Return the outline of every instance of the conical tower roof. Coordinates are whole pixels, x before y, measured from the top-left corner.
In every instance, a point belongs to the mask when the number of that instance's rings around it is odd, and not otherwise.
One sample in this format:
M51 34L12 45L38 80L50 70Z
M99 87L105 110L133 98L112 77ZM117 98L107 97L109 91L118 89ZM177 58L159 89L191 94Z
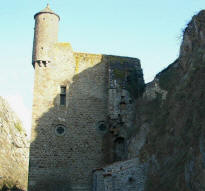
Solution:
M47 13L56 15L59 19L60 20L59 14L58 16L54 11L51 10L49 4L47 4L47 6L42 10L34 15L34 20L36 16L42 13Z

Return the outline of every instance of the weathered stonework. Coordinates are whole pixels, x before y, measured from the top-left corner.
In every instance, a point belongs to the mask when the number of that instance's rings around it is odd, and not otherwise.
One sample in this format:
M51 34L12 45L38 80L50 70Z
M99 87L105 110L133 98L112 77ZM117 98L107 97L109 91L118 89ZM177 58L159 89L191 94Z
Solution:
M3 186L11 188L15 186L22 189L26 189L27 185L28 167L28 163L29 145L27 137L25 132L22 126L21 122L5 100L0 97L0 191Z
M140 191L171 191L176 190L185 191L204 190L205 164L205 120L204 116L205 106L204 102L205 96L204 66L205 58L205 10L194 17L185 30L179 57L176 61L157 75L153 81L145 86L140 61L136 58L132 58L98 54L79 53L73 52L71 45L67 43L61 43L57 42L59 17L48 7L35 15L36 22L33 53L33 64L35 68L35 75L32 128L32 140L30 150L29 179L29 191L43 190L48 191L62 191L66 190L81 191L131 191L135 190Z
M166 100L167 92L167 91L160 88L159 83L157 78L154 79L156 80L154 80L150 83L146 84L145 93L144 91L143 98L148 100L150 101L156 99L157 96L160 95L162 100Z
M104 167L103 168L94 170L93 179L93 191L112 191L116 190L125 191L132 191L136 190L139 191L144 191L144 187L146 179L146 175L147 165L145 164L140 164L139 159L135 158L133 159L122 162L117 162L111 165Z
M36 25L35 29L33 55L33 64L35 68L34 93L32 120L32 136L30 150L29 177L29 191L45 190L79 190L90 191L92 188L92 173L93 169L99 168L115 161L126 160L128 156L127 149L127 140L134 125L135 115L135 100L140 95L143 90L144 84L143 76L139 59L124 57L96 54L80 53L73 52L70 43L57 43L57 32L59 16L54 13L48 7L35 15ZM59 137L56 127L60 126L64 127L60 130L64 132ZM65 91L63 95L66 99L62 102L62 86Z

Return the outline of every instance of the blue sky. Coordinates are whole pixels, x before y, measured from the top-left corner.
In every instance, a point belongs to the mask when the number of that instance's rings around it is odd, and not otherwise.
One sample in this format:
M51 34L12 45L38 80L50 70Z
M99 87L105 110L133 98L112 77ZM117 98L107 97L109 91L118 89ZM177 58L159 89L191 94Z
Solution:
M0 18L1 24L0 37L1 41L0 46L1 57L0 82L0 96L5 96L23 120L27 120L26 125L29 126L29 120L31 111L34 70L31 64L32 47L34 22L33 15L42 9L49 3L51 8L61 16L59 35L59 41L70 42L74 50L79 52L100 53L135 57L140 58L146 82L151 81L157 73L170 64L177 58L181 41L182 31L190 20L192 16L205 7L205 1L199 0L157 0L153 1L149 0L103 0L101 1L95 0L16 0L1 1Z

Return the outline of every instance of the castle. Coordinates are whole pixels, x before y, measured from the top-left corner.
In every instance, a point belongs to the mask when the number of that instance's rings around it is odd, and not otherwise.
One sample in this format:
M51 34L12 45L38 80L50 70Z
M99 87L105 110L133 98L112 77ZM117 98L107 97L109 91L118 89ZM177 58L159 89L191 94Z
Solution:
M35 70L32 116L32 127L30 151L29 172L29 183L28 187L29 191L47 191L51 190L62 191L66 190L81 191L109 191L114 190L114 183L116 190L118 186L126 190L134 190L140 187L144 180L141 176L139 181L134 179L132 176L137 177L136 173L139 173L141 168L136 168L137 162L135 159L129 160L128 144L127 140L132 135L136 114L135 100L141 95L144 88L144 84L143 75L139 59L135 58L98 54L79 53L73 51L70 44L58 42L58 24L61 18L48 7L34 15L35 22L32 63Z

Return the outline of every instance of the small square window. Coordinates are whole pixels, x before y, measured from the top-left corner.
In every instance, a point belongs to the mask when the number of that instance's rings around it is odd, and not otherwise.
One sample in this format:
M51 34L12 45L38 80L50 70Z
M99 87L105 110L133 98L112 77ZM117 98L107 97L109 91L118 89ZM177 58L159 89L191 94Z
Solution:
M61 94L66 94L66 87L65 86L61 86Z

